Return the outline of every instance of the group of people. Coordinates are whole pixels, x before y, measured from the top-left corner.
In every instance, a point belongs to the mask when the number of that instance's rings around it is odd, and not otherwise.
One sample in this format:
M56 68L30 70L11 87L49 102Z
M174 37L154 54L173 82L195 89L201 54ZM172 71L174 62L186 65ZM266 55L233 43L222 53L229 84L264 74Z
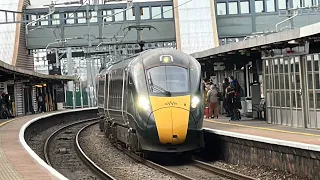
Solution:
M227 114L227 117L231 117L230 121L236 121L241 119L241 117L239 109L242 109L241 103L241 99L244 95L243 91L238 81L232 76L228 77L230 78L225 78L221 88L222 90L222 94L216 84L213 84L212 80L205 79L203 83L204 83L205 89L205 98L207 106L209 109L209 118L218 118L218 113L219 105L221 101L223 102L223 106Z
M5 119L9 118L13 118L13 115L12 102L10 98L10 95L8 93L2 92L0 95L0 103L1 107L0 112L0 118Z

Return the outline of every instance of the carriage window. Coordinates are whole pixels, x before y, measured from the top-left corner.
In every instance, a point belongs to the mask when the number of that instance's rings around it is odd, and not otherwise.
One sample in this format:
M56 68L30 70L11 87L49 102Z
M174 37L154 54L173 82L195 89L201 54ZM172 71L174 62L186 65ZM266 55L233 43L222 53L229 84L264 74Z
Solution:
M185 68L174 66L158 66L160 67L155 67L148 70L147 71L147 76L149 84L149 91L152 92L158 92L158 90L157 90L151 86L150 85L150 81L155 85L160 87L170 92L174 93L183 92L187 92L189 91L188 70Z

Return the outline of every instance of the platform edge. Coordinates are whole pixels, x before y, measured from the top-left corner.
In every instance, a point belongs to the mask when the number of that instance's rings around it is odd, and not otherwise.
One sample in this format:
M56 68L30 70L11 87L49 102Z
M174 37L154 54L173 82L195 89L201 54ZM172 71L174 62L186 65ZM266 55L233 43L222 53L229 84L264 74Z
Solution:
M62 114L73 112L88 110L95 109L97 108L95 107L91 108L76 109L63 111L62 111L49 114L34 118L35 119L32 119L26 123L20 128L19 135L19 140L22 145L24 148L34 160L36 160L38 164L45 168L47 171L57 178L63 180L68 180L67 178L50 166L44 161L30 148L26 142L24 137L25 131L31 124L39 120L53 116L57 115Z
M208 132L210 133L214 133L220 135L232 137L242 139L255 141L265 143L277 145L290 147L302 149L307 150L315 151L319 152L320 151L320 147L319 145L315 145L304 143L289 141L276 139L264 137L253 135L246 134L233 132L215 129L209 128L203 128L203 130Z

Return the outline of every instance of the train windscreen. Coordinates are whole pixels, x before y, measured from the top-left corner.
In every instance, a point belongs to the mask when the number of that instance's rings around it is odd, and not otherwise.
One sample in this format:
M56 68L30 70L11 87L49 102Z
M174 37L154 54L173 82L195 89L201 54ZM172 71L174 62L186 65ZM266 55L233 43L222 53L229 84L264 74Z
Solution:
M164 91L170 93L180 93L189 92L189 76L188 69L182 67L176 66L158 66L147 70L146 74L148 81L149 92L159 92Z

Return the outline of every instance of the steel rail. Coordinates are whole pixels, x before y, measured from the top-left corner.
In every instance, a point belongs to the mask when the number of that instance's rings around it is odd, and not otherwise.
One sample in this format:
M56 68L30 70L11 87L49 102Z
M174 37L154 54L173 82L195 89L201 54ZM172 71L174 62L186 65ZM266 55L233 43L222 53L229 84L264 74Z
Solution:
M98 120L100 118L93 118L91 119L87 119L75 122L62 127L52 133L46 140L45 145L44 143L44 148L43 150L46 162L48 164L51 166L52 166L51 162L50 161L49 154L49 150L50 144L55 136L61 131L69 127L79 124L87 122L92 121Z
M195 179L180 173L176 171L170 169L158 164L148 160L133 153L128 150L120 145L115 145L116 147L117 148L124 153L136 161L147 166L156 170L158 170L166 174L169 174L174 176L180 179L189 180L195 180Z
M115 178L111 175L102 169L87 156L81 147L80 143L79 142L79 137L83 130L84 130L89 127L98 123L99 122L94 122L85 126L79 130L77 134L75 139L75 143L76 151L81 160L85 163L87 167L89 167L91 171L92 171L101 178L104 179L116 180L116 178Z
M221 168L217 167L207 163L197 160L193 159L193 164L199 168L200 168L209 172L213 172L212 173L228 177L229 178L239 180L256 180L255 178L251 177L241 174L231 171Z

